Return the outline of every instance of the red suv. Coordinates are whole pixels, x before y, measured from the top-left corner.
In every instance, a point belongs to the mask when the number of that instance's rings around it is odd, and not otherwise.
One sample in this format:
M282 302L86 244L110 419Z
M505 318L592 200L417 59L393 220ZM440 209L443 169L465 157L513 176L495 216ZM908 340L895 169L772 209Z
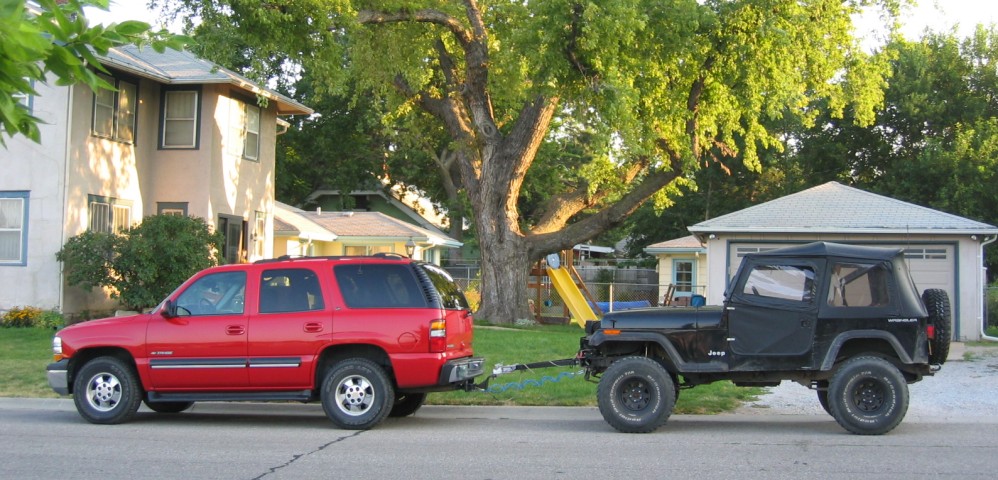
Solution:
M111 424L129 421L142 401L155 412L174 413L188 409L197 401L321 401L328 418L340 428L367 430L389 416L408 416L422 406L427 392L474 387L473 378L483 373L483 359L472 356L473 317L463 293L443 268L393 255L370 257L284 258L256 263L213 267L194 275L150 313L84 322L60 330L53 339L54 362L47 367L48 381L56 393L73 395L79 414L92 423Z

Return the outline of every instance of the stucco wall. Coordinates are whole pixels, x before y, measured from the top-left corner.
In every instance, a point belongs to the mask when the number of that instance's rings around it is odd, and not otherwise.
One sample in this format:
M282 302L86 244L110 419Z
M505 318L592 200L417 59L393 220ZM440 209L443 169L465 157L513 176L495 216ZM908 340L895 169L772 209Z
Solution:
M60 296L61 288L60 269L54 255L61 247L63 216L63 199L65 194L66 126L63 120L67 114L67 100L70 89L38 84L34 86L40 95L32 99L33 114L43 121L38 125L42 143L36 143L22 136L5 138L6 146L0 148L0 191L28 191L27 248L25 265L0 265L0 309L4 311L16 306L31 306L48 309L61 307Z

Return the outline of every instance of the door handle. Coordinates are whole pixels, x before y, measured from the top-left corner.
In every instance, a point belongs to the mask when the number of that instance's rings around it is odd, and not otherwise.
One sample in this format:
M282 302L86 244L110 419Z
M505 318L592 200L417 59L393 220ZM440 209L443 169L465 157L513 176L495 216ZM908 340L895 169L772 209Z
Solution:
M241 335L245 334L245 329L243 325L230 325L226 327L226 335Z
M317 333L323 331L323 324L316 322L311 322L304 324L303 329L306 333Z

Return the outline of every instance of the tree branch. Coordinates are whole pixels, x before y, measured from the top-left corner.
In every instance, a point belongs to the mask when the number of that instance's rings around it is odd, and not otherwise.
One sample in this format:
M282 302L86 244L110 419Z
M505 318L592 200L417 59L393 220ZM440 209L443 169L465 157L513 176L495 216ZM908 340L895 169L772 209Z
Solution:
M466 47L472 40L472 34L461 23L458 19L439 11L430 9L425 9L412 12L400 12L392 13L367 10L358 11L357 21L362 24L381 24L414 22L429 23L438 25L448 29L462 46Z

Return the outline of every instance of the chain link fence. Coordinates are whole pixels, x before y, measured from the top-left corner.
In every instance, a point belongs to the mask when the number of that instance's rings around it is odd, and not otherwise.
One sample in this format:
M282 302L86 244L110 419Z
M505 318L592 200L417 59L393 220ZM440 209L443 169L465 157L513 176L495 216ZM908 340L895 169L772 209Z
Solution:
M687 285L682 287L660 284L657 271L653 269L629 267L619 267L612 265L596 265L583 263L574 266L582 281L583 294L594 301L597 313L661 305L686 306L693 294L705 295L706 287L701 285ZM546 275L530 276L529 283L529 299L531 310L536 320L545 323L567 323L570 315L565 302L560 296ZM473 261L445 261L442 265L466 292L480 277L478 263Z
M988 327L998 327L998 286L990 286L985 289L984 295L985 299L984 318L984 324Z

